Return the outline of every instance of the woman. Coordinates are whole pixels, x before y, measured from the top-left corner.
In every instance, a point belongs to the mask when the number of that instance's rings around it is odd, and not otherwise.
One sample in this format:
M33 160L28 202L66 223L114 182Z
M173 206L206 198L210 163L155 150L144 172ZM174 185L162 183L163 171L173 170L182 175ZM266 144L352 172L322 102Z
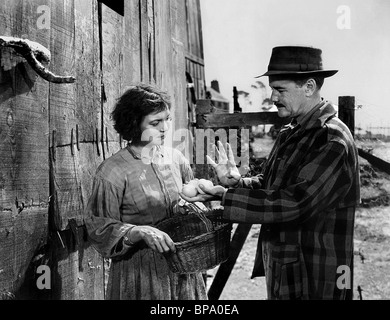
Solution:
M112 258L107 290L107 299L149 299L170 300L207 299L206 289L202 274L176 274L171 272L163 255L164 252L175 251L175 247L171 238L165 233L152 226L176 213L180 199L179 194L183 185L194 177L188 162L179 151L168 149L162 145L171 122L170 103L166 94L151 86L137 85L126 91L119 99L112 113L115 129L129 143L126 147L103 162L97 170L92 193L87 206L85 222L90 240L95 248L106 258Z

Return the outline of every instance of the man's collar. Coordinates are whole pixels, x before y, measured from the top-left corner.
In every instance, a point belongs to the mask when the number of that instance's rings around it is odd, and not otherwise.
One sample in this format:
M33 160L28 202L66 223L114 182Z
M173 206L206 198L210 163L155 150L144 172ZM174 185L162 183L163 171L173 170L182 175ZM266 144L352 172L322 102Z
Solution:
M327 119L337 114L337 112L331 102L323 100L314 107L305 115L301 119L293 118L289 125L290 126L294 127L298 125L304 130L309 130L307 129L322 127Z

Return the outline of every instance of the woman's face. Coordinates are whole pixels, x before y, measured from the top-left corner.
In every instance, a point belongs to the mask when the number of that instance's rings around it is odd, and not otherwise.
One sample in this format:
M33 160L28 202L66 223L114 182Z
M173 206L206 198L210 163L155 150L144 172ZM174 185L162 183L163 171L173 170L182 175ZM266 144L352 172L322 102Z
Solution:
M166 110L159 112L150 114L144 117L143 121L141 122L140 127L142 134L140 143L143 145L149 144L150 145L160 145L163 143L165 136L167 132L170 128L172 119L171 117L170 110L167 108Z

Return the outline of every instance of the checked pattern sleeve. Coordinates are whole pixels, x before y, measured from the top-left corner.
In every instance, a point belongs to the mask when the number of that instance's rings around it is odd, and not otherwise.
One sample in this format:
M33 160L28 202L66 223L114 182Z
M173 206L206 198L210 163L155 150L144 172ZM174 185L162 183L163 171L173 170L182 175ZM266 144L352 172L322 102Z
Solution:
M343 143L336 141L331 141L315 152L312 152L307 160L301 165L295 178L291 178L287 183L281 182L281 186L273 186L269 189L251 189L241 188L228 190L224 198L224 212L223 217L234 222L253 223L251 224L280 223L292 221L301 222L322 211L333 208L337 202L347 194L354 176L353 167L348 164L348 152L346 147Z

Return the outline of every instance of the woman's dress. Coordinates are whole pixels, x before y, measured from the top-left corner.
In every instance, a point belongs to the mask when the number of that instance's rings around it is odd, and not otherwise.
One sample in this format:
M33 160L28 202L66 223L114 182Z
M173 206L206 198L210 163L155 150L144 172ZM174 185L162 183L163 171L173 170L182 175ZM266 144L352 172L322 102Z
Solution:
M94 180L92 193L86 209L85 223L91 243L102 256L111 259L106 299L151 300L200 300L207 299L206 289L202 274L176 274L171 272L163 255L155 252L141 242L129 247L123 241L123 237L129 229L137 225L153 225L175 214L181 214L176 211L180 192L184 183L194 178L190 165L181 152L174 149L159 146L154 148L154 154L152 163L147 163L128 148L124 148L106 160L99 166Z

